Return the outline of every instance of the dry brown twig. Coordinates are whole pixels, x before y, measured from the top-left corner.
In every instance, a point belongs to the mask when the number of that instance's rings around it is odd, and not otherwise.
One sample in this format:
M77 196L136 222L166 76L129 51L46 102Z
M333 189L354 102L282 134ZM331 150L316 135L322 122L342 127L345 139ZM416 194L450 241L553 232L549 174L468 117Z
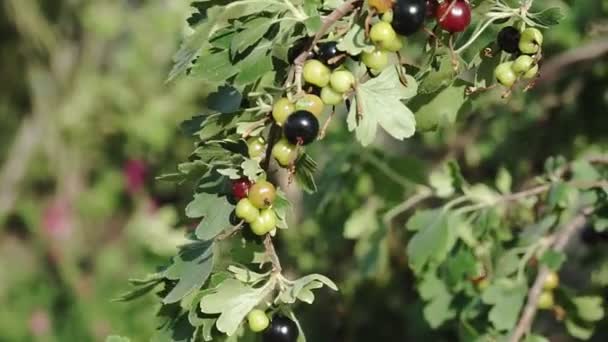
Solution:
M509 339L509 342L519 342L530 330L538 309L539 298L542 293L544 284L548 275L551 271L547 266L541 266L534 283L529 292L527 301L519 320ZM554 242L551 249L558 252L562 252L576 232L583 228L587 220L587 216L592 212L592 208L585 208L572 220L561 228L554 236Z

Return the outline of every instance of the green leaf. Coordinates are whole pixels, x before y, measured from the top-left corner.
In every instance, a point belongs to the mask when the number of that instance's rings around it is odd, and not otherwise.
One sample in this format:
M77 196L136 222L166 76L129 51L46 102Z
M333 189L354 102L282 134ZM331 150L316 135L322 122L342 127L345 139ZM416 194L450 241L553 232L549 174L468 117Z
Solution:
M386 132L395 138L400 140L411 137L415 133L416 127L416 121L412 112L401 101L415 96L417 92L417 84L413 77L406 76L408 85L404 86L401 82L395 67L387 67L380 75L356 87L356 95L353 99L347 119L349 131L355 131L357 139L364 147L370 144L375 140L378 124L382 127Z
M168 279L177 280L177 284L171 290L163 299L163 303L167 304L177 302L196 289L200 288L205 282L211 273L213 265L213 243L209 241L202 241L189 244L182 247L179 253L173 260L173 264L165 270L164 274Z
M298 299L310 304L314 301L314 295L311 290L320 288L324 285L337 292L338 289L334 282L322 275L318 274L311 274L287 284L281 291L279 298L283 303L292 304Z
M540 12L531 14L532 18L541 25L548 26L553 26L559 24L565 17L562 11L559 7L551 7L547 8Z
M251 159L246 159L241 165L241 167L243 171L243 175L248 178L255 181L256 180L264 173L264 171L261 167L258 161Z
M307 32L313 34L320 30L322 26L323 23L321 17L322 16L316 15L308 17L308 18L303 22L306 28Z
M518 320L520 311L524 303L527 292L527 286L522 283L518 283L505 278L495 280L482 294L482 299L484 303L489 304L493 306L489 314L489 320L497 330L502 331L510 330L514 327Z
M497 189L503 194L507 194L511 192L512 184L512 177L508 170L504 168L500 168L496 177L495 184Z
M202 298L200 305L202 312L210 314L220 314L216 324L218 330L230 336L234 334L245 317L269 292L273 288L266 285L260 288L254 288L247 286L235 279L228 279L223 282L210 294Z
M235 84L243 86L254 82L273 69L271 53L272 45L272 41L265 40L258 44L246 58L238 64L238 74L235 80Z
M287 218L287 214L292 210L292 206L287 197L285 193L281 189L277 189L277 196L273 204L273 208L278 219L277 227L281 229L288 229Z
M420 273L429 263L436 264L444 261L457 239L456 232L451 227L458 224L462 220L460 216L446 212L442 209L427 210L419 211L407 222L408 230L418 231L410 240L407 247L407 253L410 265L415 273Z
M584 160L576 160L571 165L572 175L573 173L572 179L578 181L587 181L592 182L601 179L601 175L596 168L593 167L588 161Z
M314 174L317 168L317 163L306 153L302 153L295 163L295 174L296 180L302 189L308 193L314 193L317 191L317 187L316 183L314 179Z
M248 48L259 42L274 23L270 18L264 17L257 17L243 24L242 29L232 37L231 41L230 50L233 56L237 55L243 52Z
M539 262L546 266L551 270L556 271L560 269L562 264L566 261L566 257L565 253L552 250L548 250L540 257Z
M498 201L501 196L489 187L483 184L478 184L468 187L464 187L463 190L465 194L472 202L482 204L488 205L492 205Z
M207 106L211 109L217 111L221 113L234 113L240 110L242 99L242 94L236 89L229 85L225 85L218 88L216 92L210 94L207 99Z
M115 335L110 335L112 336L108 336L105 340L105 342L131 342L131 340L129 338Z
M343 234L346 239L357 239L367 235L371 232L378 230L377 210L376 205L370 202L367 205L354 211L345 223L344 232Z
M572 317L567 317L565 324L567 330L570 335L578 339L587 340L591 338L595 331L595 327L587 322L581 322Z
M430 73L425 74L420 83L419 88L419 93L426 94L433 93L444 87L449 86L453 82L454 76L454 71L450 55L445 54L440 57L438 64L439 64L437 70L433 69Z
M577 316L584 321L589 322L595 322L599 321L603 319L605 314L603 301L602 297L596 296L581 296L573 299L572 301L576 308L577 312Z
M358 55L363 52L371 52L375 49L373 45L367 43L367 40L365 36L365 29L361 26L357 24L354 24L349 31L338 44L337 47L340 51L346 51L349 55L354 56Z
M211 240L225 229L231 227L230 218L235 206L229 202L226 196L222 196L217 194L203 193L195 195L194 200L190 202L186 208L186 216L190 218L196 218L203 217L201 221L197 227L195 232L197 237L202 240Z
M126 301L130 301L141 297L153 290L161 283L162 279L159 279L149 283L136 286L136 287L128 292L121 295L112 301L119 301L123 302Z
M428 274L418 286L421 297L427 302L423 310L423 315L431 327L431 328L436 329L448 320L454 318L456 315L456 310L450 307L453 297L445 284L434 274Z
M435 93L431 94L421 94L410 101L408 105L415 114L416 123L418 131L429 131L438 129L448 127L454 124L459 113L466 101L465 90L467 84L463 81L456 81L454 84Z
M245 283L252 284L256 283L261 280L268 277L268 274L263 274L254 272L248 269L240 267L234 265L228 266L228 271L232 273L236 279L240 281Z
M230 78L239 72L239 68L232 64L228 50L215 50L213 51L209 50L202 53L196 65L191 69L191 75L210 83L223 83Z

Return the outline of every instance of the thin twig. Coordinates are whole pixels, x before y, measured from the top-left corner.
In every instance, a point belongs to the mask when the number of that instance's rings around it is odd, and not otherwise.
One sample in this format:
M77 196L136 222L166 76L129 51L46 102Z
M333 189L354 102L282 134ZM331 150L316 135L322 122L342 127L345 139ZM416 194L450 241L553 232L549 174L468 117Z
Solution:
M508 342L517 342L521 341L525 334L529 332L535 317L538 307L537 307L540 295L542 294L544 284L550 272L549 267L542 266L538 273L535 281L528 294L528 298L519 321L516 326ZM555 236L555 241L551 249L561 253L565 248L569 241L575 234L578 231L584 227L587 220L586 217L592 212L592 208L585 208L574 219L560 229Z
M271 235L267 234L264 240L264 244L266 252L273 266L273 271L277 273L281 273L282 269L282 267L274 246Z
M577 70L577 68L568 68L569 65L599 58L607 54L608 54L608 39L600 39L588 43L580 47L561 54L556 57L549 60L542 66L542 73L538 80L537 84L554 84L551 82L565 74L561 70Z
M404 213L418 204L423 201L433 196L433 193L431 189L427 187L423 187L420 191L413 196L410 197L405 201L386 212L383 217L383 220L386 226L389 227L394 219L403 213Z
M552 182L548 184L545 184L526 190L516 193L503 196L492 202L486 202L463 207L459 209L461 213L465 213L479 210L487 207L516 201L542 194L550 190L553 184ZM582 189L587 189L597 187L603 187L608 188L608 181L596 181L592 182L586 181L572 181L565 184L567 184Z
M227 239L231 237L243 228L244 224L243 220L239 222L239 223L229 230L227 230L220 234L214 239L217 241L221 241Z

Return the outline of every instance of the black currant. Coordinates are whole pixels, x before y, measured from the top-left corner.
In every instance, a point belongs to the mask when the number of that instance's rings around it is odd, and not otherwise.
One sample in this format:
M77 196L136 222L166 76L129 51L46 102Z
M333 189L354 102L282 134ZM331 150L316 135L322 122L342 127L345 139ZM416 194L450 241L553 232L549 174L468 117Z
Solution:
M286 317L281 315L276 315L272 320L269 327L265 331L263 335L263 342L294 342L297 340L299 333L298 328L295 322L290 319Z
M427 5L426 0L397 0L393 9L394 16L393 17L392 25L396 32L402 35L410 35L415 33L421 29L426 18L427 12Z
M338 67L340 65L345 61L345 53L341 52L337 47L338 43L334 41L327 42L318 44L318 48L316 52L316 58L328 66L332 68Z
M507 26L502 29L499 33L497 37L497 42L500 49L508 53L515 53L519 52L519 43L521 34L519 30L512 26Z
M606 242L608 241L608 232L600 232L596 231L592 225L588 225L583 228L581 235L581 240L587 245L591 245L591 246L595 245L599 243Z
M297 40L288 51L288 60L290 64L293 64L295 60L304 50L308 48L310 43L311 43L312 38L310 37L305 37Z
M289 116L284 124L284 135L291 144L298 145L306 145L314 141L318 134L319 130L319 123L317 118L311 112L304 110L298 110Z

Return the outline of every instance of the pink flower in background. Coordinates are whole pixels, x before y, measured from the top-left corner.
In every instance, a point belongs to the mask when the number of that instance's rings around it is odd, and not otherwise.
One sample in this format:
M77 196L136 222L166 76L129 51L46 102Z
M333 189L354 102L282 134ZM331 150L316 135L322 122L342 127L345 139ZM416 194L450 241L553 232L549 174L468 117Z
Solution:
M132 195L142 190L144 186L145 181L148 171L148 167L146 163L142 160L136 159L129 159L125 164L123 168L123 173L125 181L126 188L128 192Z
M42 309L38 309L32 313L29 320L29 328L31 332L34 336L41 337L39 336L47 335L50 331L51 325L51 321L48 312Z
M66 199L56 198L44 209L42 220L42 227L45 233L54 238L63 239L67 238L73 230L73 224L71 214L71 205Z

